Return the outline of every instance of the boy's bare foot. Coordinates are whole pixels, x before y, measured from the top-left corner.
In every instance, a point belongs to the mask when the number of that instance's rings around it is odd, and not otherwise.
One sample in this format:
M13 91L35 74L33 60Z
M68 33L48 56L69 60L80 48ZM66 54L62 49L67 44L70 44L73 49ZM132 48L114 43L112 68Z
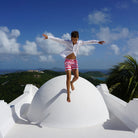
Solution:
M70 97L67 97L67 102L71 102Z
M71 89L74 90L75 89L73 84L74 83L70 82L71 85Z

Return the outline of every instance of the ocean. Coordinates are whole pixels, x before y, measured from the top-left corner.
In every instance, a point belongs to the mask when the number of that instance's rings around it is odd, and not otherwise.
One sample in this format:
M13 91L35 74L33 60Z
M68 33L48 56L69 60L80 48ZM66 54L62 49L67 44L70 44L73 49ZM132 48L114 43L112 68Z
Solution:
M108 74L109 70L110 69L79 69L79 72L84 73L91 71L98 71L103 73ZM50 70L53 70L51 71L64 72L65 70L66 69L61 69L55 68Z
M2 75L12 73L25 71L27 70L23 70L11 69L7 69L3 70L4 69L0 70L0 75Z
M0 74L5 74L17 72L26 71L30 69L28 69L24 70L26 69L22 70L24 69L1 69L0 72ZM107 73L109 72L109 69L80 69L79 72L83 73L91 71L99 71L106 74ZM62 69L57 69L59 68L55 69L47 69L50 70L59 72L63 72L66 70ZM34 69L35 70L40 70L38 69ZM32 70L33 70L33 69L32 69Z

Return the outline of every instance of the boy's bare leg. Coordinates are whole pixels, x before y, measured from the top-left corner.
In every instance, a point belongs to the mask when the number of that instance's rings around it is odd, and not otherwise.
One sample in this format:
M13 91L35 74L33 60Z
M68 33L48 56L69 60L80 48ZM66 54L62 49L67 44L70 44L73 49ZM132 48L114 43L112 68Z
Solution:
M71 82L70 83L71 85L71 89L74 90L75 89L73 84L79 77L79 73L78 69L74 69L72 70L74 75L74 76Z
M66 73L67 79L66 79L67 93L67 101L70 102L71 102L70 97L70 88L71 74L71 70L67 70Z

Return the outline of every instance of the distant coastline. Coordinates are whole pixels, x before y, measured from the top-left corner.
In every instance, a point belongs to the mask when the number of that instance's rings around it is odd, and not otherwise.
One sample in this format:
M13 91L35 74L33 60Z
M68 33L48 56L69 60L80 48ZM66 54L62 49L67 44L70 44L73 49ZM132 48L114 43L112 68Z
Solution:
M31 70L29 69L1 69L0 71L0 75L9 74L10 73L21 72ZM97 71L107 74L109 71L109 69L80 69L79 71L82 73L84 73L92 71ZM53 68L51 69L35 69L33 70L38 70L42 71L45 70L50 70L58 72L64 72L65 70L61 68Z
M25 71L27 70L22 70L10 69L4 69L6 70L3 69L1 70L0 71L0 75L2 75L12 73Z
M79 72L84 73L92 71L98 71L106 74L109 73L109 69L79 69ZM66 70L58 68L54 68L49 70L60 72L64 72Z

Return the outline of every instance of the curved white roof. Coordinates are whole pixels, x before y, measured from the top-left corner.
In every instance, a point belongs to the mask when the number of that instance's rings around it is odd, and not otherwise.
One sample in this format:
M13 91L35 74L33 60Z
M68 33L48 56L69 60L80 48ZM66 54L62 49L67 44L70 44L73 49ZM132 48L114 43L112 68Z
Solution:
M71 91L71 101L69 104L66 100L67 96L66 85L66 75L62 75L54 78L45 83L37 92L33 99L28 111L27 115L28 119L32 122L39 123L43 124L45 126L61 128L66 128L83 127L95 125L99 123L105 122L108 118L109 120L109 115L108 110L103 99L103 98L100 93L94 85L85 79L81 77L74 83L75 89L74 91Z

